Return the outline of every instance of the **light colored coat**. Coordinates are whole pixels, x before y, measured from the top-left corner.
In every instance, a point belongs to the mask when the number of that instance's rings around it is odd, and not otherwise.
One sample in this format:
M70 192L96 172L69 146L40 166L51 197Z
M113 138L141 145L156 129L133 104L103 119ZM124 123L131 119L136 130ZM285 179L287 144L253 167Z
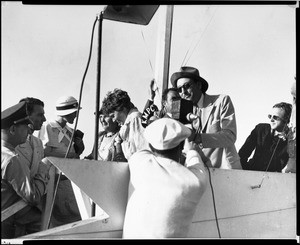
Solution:
M20 161L27 164L30 170L30 173L31 179L37 172L40 161L44 158L44 150L42 141L40 139L33 135L29 135L25 143L18 145L15 149L19 156Z
M132 155L129 161L130 179L128 194L128 200L124 222L123 231L123 238L141 238L145 239L154 238L181 238L187 236L195 212L198 204L207 186L207 173L199 155L195 150L190 150L187 154L185 166L170 159L156 156L151 152L147 150L142 150Z
M203 154L211 160L212 167L219 168L238 169L242 169L238 154L234 144L237 136L237 131L235 113L233 103L228 95L211 95L203 94L203 104L198 106L201 108L201 116L199 110L193 112L201 117L201 122L202 127L201 134L196 137L196 143L200 136L202 139ZM199 118L193 122L193 127L197 128L199 124Z
M125 121L120 130L119 134L123 141L121 145L122 146L122 150L126 159L129 160L130 157L136 152L140 150L147 149L148 149L148 144L143 135L144 129L142 125L142 120L141 115L142 115L136 108L132 108L129 112Z

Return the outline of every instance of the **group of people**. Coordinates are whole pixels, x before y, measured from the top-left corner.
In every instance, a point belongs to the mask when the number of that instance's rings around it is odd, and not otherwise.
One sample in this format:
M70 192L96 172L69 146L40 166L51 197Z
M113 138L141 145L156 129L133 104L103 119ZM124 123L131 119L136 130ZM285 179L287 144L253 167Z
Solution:
M1 182L1 211L7 210L18 202L25 201L27 205L21 209L14 211L14 214L1 221L1 238L13 238L40 231L41 229L42 215L45 204L45 196L49 179L49 172L50 166L49 162L44 161L44 158L50 156L58 157L79 158L84 149L84 144L81 135L78 130L71 141L73 130L67 123L73 124L78 108L78 102L73 96L63 96L57 101L56 108L57 119L46 122L44 107L44 103L40 99L29 97L20 100L19 103L8 108L1 113L1 147L2 152L1 171L2 175ZM63 175L59 183L52 214L50 228L75 221L82 220L79 211L70 181ZM56 179L59 174L57 169ZM37 136L33 135L37 132Z
M294 101L293 105L283 102L273 106L269 124L257 124L238 152L235 146L237 131L235 112L230 96L222 94L209 96L206 92L209 85L196 68L185 66L171 76L172 87L163 91L160 110L154 103L155 92L152 80L150 86L150 96L142 114L132 102L127 92L120 89L115 89L109 92L102 101L99 118L103 131L99 132L97 160L128 162L130 174L127 205L123 231L123 238L142 237L186 237L198 203L206 188L208 176L208 168L219 168L282 172L296 172L296 125L295 121L296 91L294 84L292 90ZM49 178L48 172L50 167L42 158L49 156L75 158L79 159L85 148L83 141L83 133L79 130L74 131L67 123L72 124L80 108L76 99L71 96L64 96L56 102L57 119L46 122L43 102L34 98L25 98L15 105L3 111L1 117L2 161L1 168L2 172L1 187L1 211L20 200L26 200L28 206L1 222L1 238L11 238L38 231L42 209L41 205ZM81 219L70 181L63 173L59 184L51 221L52 227L76 221ZM189 101L192 105L187 124L173 118L173 102L180 100ZM90 154L83 158L87 160L96 158L94 146ZM35 130L37 136L32 135Z

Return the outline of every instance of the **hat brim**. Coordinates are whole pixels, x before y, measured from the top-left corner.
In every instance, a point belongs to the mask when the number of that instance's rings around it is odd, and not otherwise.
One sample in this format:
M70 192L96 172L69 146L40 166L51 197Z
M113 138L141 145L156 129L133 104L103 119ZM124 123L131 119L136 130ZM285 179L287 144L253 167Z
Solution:
M77 111L78 109L82 109L81 107L79 108L75 108L64 110L56 110L56 115L59 116L63 116L68 115L72 113Z
M171 77L171 83L174 88L178 87L177 86L177 83L178 79L183 78L189 78L193 79L202 83L202 92L205 93L207 91L208 87L208 82L203 78L187 72L175 72Z

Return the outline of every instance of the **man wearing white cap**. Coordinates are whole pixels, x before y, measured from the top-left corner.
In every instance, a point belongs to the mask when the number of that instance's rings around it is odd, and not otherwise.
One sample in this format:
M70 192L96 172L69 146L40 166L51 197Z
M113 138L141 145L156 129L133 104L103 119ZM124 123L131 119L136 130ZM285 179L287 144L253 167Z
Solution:
M68 149L72 137L73 129L67 125L67 123L72 124L77 115L77 110L81 109L76 99L72 96L62 96L57 100L56 107L56 111L57 119L44 124L40 131L38 136L43 142L45 157L51 156L64 158ZM62 175L58 187L53 210L53 216L51 222L51 226L53 227L81 220L81 218L70 180L64 175ZM69 151L67 158L78 158L84 150L84 144L82 139L83 135L78 129L75 133L80 132L82 136L77 136L74 134L74 138Z
M180 156L183 148L184 140L191 136L191 130L176 120L168 118L161 118L151 123L145 130L144 135L149 144L151 150L143 150L133 154L129 160L130 180L128 194L128 200L123 229L123 238L173 238L186 237L194 214L201 197L206 189L207 183L207 171L198 153L193 149L187 152L185 165L179 163Z

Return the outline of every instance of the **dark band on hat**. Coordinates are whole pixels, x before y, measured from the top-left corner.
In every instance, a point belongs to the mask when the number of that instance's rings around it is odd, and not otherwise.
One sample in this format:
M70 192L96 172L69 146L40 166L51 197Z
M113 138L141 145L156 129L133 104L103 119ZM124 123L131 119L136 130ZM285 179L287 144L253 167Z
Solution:
M64 110L78 108L78 102L75 103L70 105L62 106L57 106L56 109L59 110Z

